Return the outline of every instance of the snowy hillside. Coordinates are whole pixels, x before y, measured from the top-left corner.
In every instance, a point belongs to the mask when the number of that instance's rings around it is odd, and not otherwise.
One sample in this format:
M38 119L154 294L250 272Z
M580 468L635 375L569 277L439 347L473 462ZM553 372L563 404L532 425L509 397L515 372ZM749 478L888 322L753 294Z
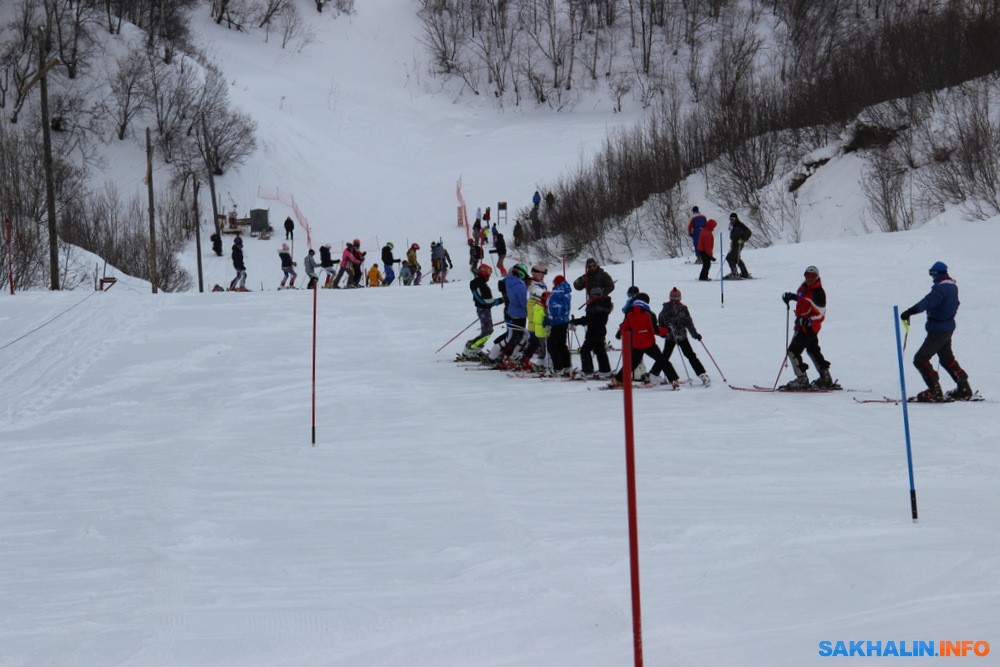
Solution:
M469 372L448 361L458 342L435 356L435 350L474 318L465 283L319 293L318 443L310 446L311 293L149 294L121 283L108 292L23 293L4 298L0 318L0 499L0 592L9 610L0 621L0 665L531 665L602 666L632 663L621 394L591 390L592 384L508 378L502 372ZM898 393L891 306L909 306L928 290L927 267L938 258L950 263L963 293L955 351L983 395L1000 398L1000 371L989 346L1000 327L993 305L990 268L997 237L993 221L748 252L747 261L757 280L728 285L722 309L718 282L697 283L694 268L675 260L637 264L637 282L659 302L673 285L682 290L707 346L731 383L771 385L781 362L786 326L780 293L797 285L805 264L818 264L829 294L829 317L820 340L842 384L871 394L773 395L730 391L702 352L715 382L709 389L636 391L638 491L646 665L818 665L818 642L826 640L994 640L1000 597L994 496L1000 459L995 446L996 402L910 407L920 520L911 522L900 408L857 404L851 397ZM921 337L919 316L906 353L909 360ZM609 267L624 292L627 267ZM919 380L907 365L911 393Z
M0 666L426 666L597 667L632 664L632 643L621 395L584 383L512 378L501 372L468 371L449 361L471 330L437 355L433 352L475 318L466 283L319 292L316 445L311 446L312 293L278 291L280 233L268 241L247 240L248 293L149 294L149 286L124 276L111 290L0 294L0 597ZM635 391L643 639L646 665L786 667L819 664L822 641L987 641L998 647L1000 531L994 518L1000 369L991 346L1000 329L993 283L998 220L970 223L951 210L916 232L856 236L862 211L855 158L834 158L802 188L806 242L745 253L753 281L720 284L697 282L697 266L637 256L636 281L658 304L679 287L708 348L696 347L714 381L710 388ZM293 196L313 227L313 243L403 244L445 238L462 278L464 234L455 226L455 183L461 175L470 206L525 205L538 184L600 147L606 128L631 119L597 114L496 113L488 103L456 104L428 93L414 40L415 20L394 0L365 0L352 18L311 15L314 42L299 53L201 20L201 39L225 65L234 100L260 123L261 151L248 165L219 183L223 205L267 209L276 228L291 209L257 195L277 188ZM913 305L931 287L926 268L939 259L949 264L962 292L954 352L989 403L912 406L909 411L920 519L911 522L901 407L852 400L899 394L892 307ZM771 395L729 390L706 351L734 385L773 384L784 355L786 312L779 295L796 287L807 264L819 266L830 302L821 342L837 379L858 393ZM227 256L203 255L206 286L232 279ZM921 388L910 360L922 338L923 316L916 316L905 356L909 393ZM141 171L123 155L106 175L127 191ZM722 221L728 212L715 209L691 179L692 202ZM610 265L620 307L631 267ZM300 265L305 243L299 228L294 251Z

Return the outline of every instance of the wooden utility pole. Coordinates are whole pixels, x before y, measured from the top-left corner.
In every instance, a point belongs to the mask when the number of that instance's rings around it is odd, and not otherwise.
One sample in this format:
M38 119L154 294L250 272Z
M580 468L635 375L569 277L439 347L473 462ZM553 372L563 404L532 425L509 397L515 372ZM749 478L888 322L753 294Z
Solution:
M38 38L39 70L21 89L21 95L25 94L38 82L40 91L40 104L43 140L43 164L46 186L46 208L47 212L50 258L50 290L59 290L58 238L56 231L56 213L54 175L51 132L48 103L47 86L47 73L60 62L55 56L46 63L47 43L44 28L39 28Z
M195 232L197 263L199 293L204 292L202 257L201 245L199 207L198 202L200 186L200 182L197 177L193 177L193 209Z
M146 133L147 169L146 178L146 182L148 190L149 212L150 242L150 276L153 294L158 293L157 257L155 223L154 190L153 188L152 169L152 153L151 130L147 126Z

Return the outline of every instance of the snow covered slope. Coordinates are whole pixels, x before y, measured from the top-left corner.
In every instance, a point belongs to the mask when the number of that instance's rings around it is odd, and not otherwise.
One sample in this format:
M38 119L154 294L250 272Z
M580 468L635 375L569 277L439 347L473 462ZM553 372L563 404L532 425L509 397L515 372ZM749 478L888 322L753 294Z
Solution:
M448 361L459 344L433 352L475 317L465 284L320 292L316 447L310 446L311 294L304 291L157 295L123 282L106 292L23 293L0 297L0 599L0 665L351 665L473 665L602 666L632 663L621 395L584 384L509 378L498 372L469 372ZM708 389L636 391L636 439L646 665L820 665L819 641L996 640L1000 533L995 517L997 403L910 406L920 520L911 522L900 407L856 404L849 393L810 395L754 394L729 390L699 346L715 383ZM745 258L757 280L728 284L722 309L718 282L697 283L696 268L677 261L639 263L636 282L659 302L674 285L681 289L707 346L732 384L772 384L782 359L786 327L781 292L797 287L806 264L819 266L831 303L820 341L842 385L878 396L898 393L891 306L912 304L929 289L928 266L938 258L950 264L963 296L955 352L984 396L1000 399L1000 370L990 347L1000 329L991 281L997 222L988 222L750 251ZM277 267L251 267L251 284L278 282ZM627 266L612 267L619 306L628 281ZM922 336L911 334L906 357L911 394L919 381L908 362ZM209 258L210 270L228 274L228 260Z

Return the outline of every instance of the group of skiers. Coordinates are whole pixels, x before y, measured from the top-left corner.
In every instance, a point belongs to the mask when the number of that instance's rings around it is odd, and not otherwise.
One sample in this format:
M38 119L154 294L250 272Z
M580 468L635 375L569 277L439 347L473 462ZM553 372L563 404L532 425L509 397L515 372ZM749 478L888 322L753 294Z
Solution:
M553 278L551 290L546 283L547 270L543 265L518 263L498 283L500 296L495 298L489 284L493 268L483 263L477 266L469 287L480 325L479 335L467 341L459 360L475 360L500 370L527 371L566 378L577 377L568 348L569 334L579 326L586 328L580 351L581 378L610 379L609 388L619 388L625 380L622 369L612 376L607 350L607 324L614 310L611 295L615 288L614 281L593 257L586 261L585 272L570 284L561 274ZM678 287L671 290L657 317L653 312L650 295L633 286L629 290L615 337L621 340L625 331L631 335L632 378L669 385L675 391L682 383L669 358L678 347L703 385L709 386L710 378L689 340L702 341ZM912 399L926 403L974 398L967 374L955 358L951 346L959 300L957 285L943 262L936 262L929 271L934 284L929 294L899 316L908 324L912 315L927 311L927 338L912 360L928 387ZM819 344L819 333L826 316L826 296L817 266L805 268L802 282L795 292L785 292L781 297L787 308L794 301L794 333L785 352L795 378L779 388L786 391L827 391L839 389ZM494 341L488 353L485 348L494 331L492 309L503 305L505 329ZM957 387L945 394L931 360L936 356ZM572 289L584 292L583 317L571 317ZM802 353L808 354L819 376L810 382ZM635 374L646 356L654 362L649 371ZM664 339L662 350L657 344L657 336Z
M309 280L306 289L311 289L318 284L322 271L326 276L321 287L334 289L382 286L388 286L397 280L395 265L400 264L398 280L404 285L420 285L423 278L422 266L417 256L420 246L417 242L410 245L403 260L394 257L394 243L388 242L381 248L382 271L376 262L365 271L364 266L367 253L361 249L361 240L355 239L346 244L339 258L334 258L329 244L320 245L318 254L310 247L304 260L305 273ZM432 283L448 282L447 274L454 266L449 254L442 241L431 241ZM236 274L229 287L229 291L249 291L246 287L246 271L242 235L236 234L231 251L231 258ZM288 244L284 242L278 250L280 265L283 276L279 284L279 289L295 289L297 263L293 260ZM286 239L290 241L294 237L287 220L286 225Z
M547 269L538 263L529 268L523 263L517 263L499 283L500 297L494 298L488 282L493 270L489 265L480 265L470 287L480 324L479 335L468 341L460 358L474 359L503 370L532 370L564 377L575 377L568 345L569 333L582 325L585 331L580 348L582 377L612 378L611 386L620 386L623 380L621 371L613 377L606 340L608 322L614 310L611 295L615 288L614 280L593 258L589 258L583 274L570 283L561 275L554 277L550 291L546 283ZM672 290L658 317L652 313L649 296L634 286L629 289L621 323L615 336L621 340L623 331L632 332L633 372L641 364L644 355L650 357L654 364L643 380L664 375L663 382L679 389L680 379L669 358L675 347L679 347L704 385L711 380L687 339L689 335L696 340L701 340L679 289ZM488 353L484 349L493 332L492 308L504 305L505 332L497 337ZM572 293L573 289L584 293L583 316L572 317ZM656 343L655 336L665 337L663 351Z
M698 206L693 206L688 225L688 232L691 237L696 256L695 263L702 265L698 280L711 281L709 274L712 262L716 261L714 254L714 231L717 227L716 221L708 218L701 213ZM730 272L722 278L726 280L736 280L753 278L741 257L744 245L750 239L752 232L739 218L738 213L732 212L729 217L730 250L725 259L730 268Z

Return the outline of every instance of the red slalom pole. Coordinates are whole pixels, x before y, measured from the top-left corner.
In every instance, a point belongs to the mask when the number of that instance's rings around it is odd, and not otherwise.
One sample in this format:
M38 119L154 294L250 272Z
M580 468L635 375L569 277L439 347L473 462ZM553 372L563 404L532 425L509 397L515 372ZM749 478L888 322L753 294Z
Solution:
M312 353L312 446L316 447L316 361L317 339L317 308L318 280L313 286L314 297L313 304L313 330Z
M628 512L631 585L632 618L634 649L634 663L636 667L643 667L642 646L638 535L633 424L631 331L625 329L622 336L622 364L625 435Z

